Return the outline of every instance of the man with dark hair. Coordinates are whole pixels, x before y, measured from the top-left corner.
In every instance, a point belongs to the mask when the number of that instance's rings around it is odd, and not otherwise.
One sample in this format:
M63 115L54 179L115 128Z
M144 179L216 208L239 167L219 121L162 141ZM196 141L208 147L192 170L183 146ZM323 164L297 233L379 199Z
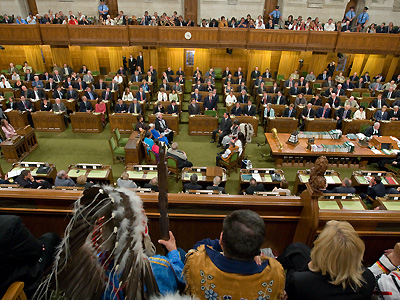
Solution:
M246 188L246 194L248 195L252 195L257 191L261 191L261 192L265 191L264 186L262 183L257 183L256 179L252 177L249 182L250 184L250 186Z
M36 189L41 188L45 189L49 189L51 188L51 184L49 182L42 179L40 180L35 180L31 174L32 173L28 170L23 170L20 174L15 180L15 182L21 186L23 188L27 188Z
M187 256L184 270L184 274L187 281L187 290L191 296L199 297L204 295L230 295L232 299L243 298L248 299L257 297L257 291L261 290L260 286L264 287L259 295L266 299L280 299L284 289L284 272L282 266L273 258L261 256L261 263L254 260L260 253L260 248L265 239L266 231L264 222L258 214L249 210L239 210L224 218L223 229L218 240L205 239L197 243Z
M229 116L229 113L225 112L218 128L214 130L212 134L212 138L211 143L214 143L216 138L216 134L219 133L218 146L217 144L218 148L221 144L222 140L224 136L230 133L230 128L232 124L232 122Z
M203 189L201 185L198 184L198 178L197 174L192 174L190 177L190 181L189 183L185 183L183 187L183 191L185 192L191 190L201 190Z

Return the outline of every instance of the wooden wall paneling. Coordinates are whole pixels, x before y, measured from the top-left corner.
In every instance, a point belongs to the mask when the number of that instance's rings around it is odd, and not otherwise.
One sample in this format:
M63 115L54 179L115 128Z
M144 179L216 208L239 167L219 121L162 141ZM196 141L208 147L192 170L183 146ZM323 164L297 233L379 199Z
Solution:
M387 72L384 76L386 76L386 81L392 80L391 79L394 75L398 75L398 73L396 71L399 65L399 57L397 56L393 56L391 60L391 62L389 68Z
M108 73L109 72L115 72L118 70L111 70L110 65L110 58L109 47L96 47L95 46L97 55L99 66L99 68L106 68L107 70L107 75ZM121 59L121 63L122 65L122 61Z
M84 64L83 62L81 48L80 46L69 46L70 55L71 59L71 67L73 68L75 72L78 72L83 65Z
M285 78L288 78L292 72L293 73L296 70L298 70L298 66L300 57L300 51L282 51L278 72L279 75L285 75Z
M391 38L391 35L377 34L370 34L366 35L355 33L339 33L336 51L338 52L353 53L367 53L393 54L398 51L399 40L398 36ZM379 51L375 50L379 49ZM379 47L376 46L379 45Z
M158 27L150 26L130 25L132 26L128 26L129 45L133 46L137 45L144 46L157 46L158 44Z
M110 72L117 72L120 66L121 67L122 66L123 68L123 63L122 58L123 54L122 47L108 47L109 54L109 58Z
M175 73L179 68L180 67L184 68L184 60L185 62L184 53L184 48L169 48L167 52L167 64L174 72Z
M22 46L16 45L18 46L12 45L5 45L5 50L1 50L0 54L0 64L1 70L6 70L8 69L11 62L15 65L20 64L18 65L23 65L24 61L26 61L26 55L24 47Z
M159 47L184 47L188 46L205 47L218 47L218 28L212 28L190 27L176 27L172 30L167 27L157 27L159 32L158 43ZM186 31L191 33L191 39L187 40L185 36Z
M184 0L184 19L186 20L191 19L193 20L195 24L197 24L198 16L198 0Z
M278 0L265 0L264 10L263 19L265 24L268 23L269 19L269 15L275 8L278 4ZM256 18L256 16L253 17Z
M41 37L39 27L39 25L18 25L0 24L0 33L1 31L0 39L0 45L32 45L41 44Z
M313 71L316 77L325 70L328 64L327 58L328 60L328 54L317 54L313 53L311 57L311 60L308 67L308 72Z
M119 13L118 8L118 0L106 0L106 2L105 2L108 6L109 10L109 13L112 17L113 18Z
M271 52L273 51L263 50L248 50L248 65L246 69L247 69L247 77L246 79L248 83L251 79L251 72L256 68L254 67L258 67L259 70L262 74L265 70L265 69L270 67L271 61Z
M81 46L82 60L82 64L85 64L89 70L94 71L98 71L100 70L99 63L97 56L97 54L96 47L91 47L83 46L82 48Z
M160 71L163 71L159 69L158 54L157 49L153 48L152 48L150 49L149 50L149 65L152 65L155 70L156 70L158 75L161 75ZM182 51L184 50L183 48ZM175 69L174 72L176 71ZM183 65L182 67L184 67Z
M274 74L277 74L279 69L279 65L281 57L282 51L271 51L271 61L270 70L274 77L275 78Z
M53 45L57 46L62 45L69 45L69 34L68 27L73 27L75 26L63 25L54 25L44 24L42 25L37 25L41 27L40 28L42 43L48 45ZM87 26L83 26L81 27L85 27ZM84 32L83 30L82 33Z
M369 55L368 59L363 69L362 75L363 74L368 71L371 77L375 76L383 71L383 67L385 60L386 56L384 55L380 55L373 54Z
M248 29L242 28L220 28L218 32L218 43L219 47L236 48L246 48L247 45Z
M233 75L236 70L237 72L238 67L241 67L244 73L248 72L248 50L244 49L233 49L232 54L226 53L226 49L210 49L210 67L216 68L220 68L224 71L226 67L229 67ZM203 73L207 71L207 69L201 69ZM196 52L197 55L197 49Z
M248 37L248 49L276 50L280 50L284 49L291 50L307 50L307 43L309 32L303 31L294 32L290 31L278 30L268 30L250 29Z
M34 72L41 71L45 71L45 67L42 56L41 51L41 46L39 45L26 45L24 46L23 47L25 52L26 60L28 61L29 65L33 67Z
M307 50L310 51L318 50L319 51L324 51L333 52L336 46L338 36L337 32L312 31L310 31L309 34L307 44Z
M38 14L38 10L36 2L36 0L27 0L28 8L29 6L29 11L34 15Z
M53 68L53 59L52 55L51 46L49 45L42 45L41 47L43 54L43 55L45 59L45 65L46 71L51 72L52 72Z
M68 26L69 41L71 45L85 45L102 46L106 45L111 46L116 46L129 45L128 32L127 26L110 26L94 25L92 26Z
M157 49L157 55L158 69L157 74L158 72L158 77L161 78L163 72L168 69L167 53L169 49L167 48L162 47ZM173 69L172 69L175 73L177 71Z
M358 74L360 74L363 69L364 63L364 59L366 55L364 54L355 54L354 56L353 63L352 67L351 74L354 74L355 71Z
M203 74L212 66L211 61L213 57L215 52L211 52L217 49L202 49L196 48L198 49L193 49L195 50L193 71L198 67L203 73ZM194 74L189 74L192 75Z
M72 62L70 56L69 47L53 46L51 48L51 53L52 57L53 65L56 64L60 67L63 67L64 62L65 63L69 65L72 65Z

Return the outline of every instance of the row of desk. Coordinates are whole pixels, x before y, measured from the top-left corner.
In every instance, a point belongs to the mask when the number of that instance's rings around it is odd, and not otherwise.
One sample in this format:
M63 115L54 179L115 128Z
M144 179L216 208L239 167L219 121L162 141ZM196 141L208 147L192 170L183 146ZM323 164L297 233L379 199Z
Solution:
M4 155L4 159L8 162L17 162L23 159L31 153L35 149L37 148L38 144L35 132L29 125L26 126L15 131L18 135L4 141L0 144L2 151Z

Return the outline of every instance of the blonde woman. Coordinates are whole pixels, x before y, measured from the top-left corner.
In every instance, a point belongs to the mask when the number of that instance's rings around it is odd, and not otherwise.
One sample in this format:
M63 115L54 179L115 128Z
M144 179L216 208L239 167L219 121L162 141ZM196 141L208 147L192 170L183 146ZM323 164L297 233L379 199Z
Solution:
M282 264L285 269L288 269L286 280L286 290L289 300L303 299L312 300L335 300L339 299L364 300L370 299L375 286L375 278L371 271L362 266L362 261L365 249L365 245L355 230L348 222L342 221L329 221L314 243L314 247L311 251L306 245L299 243L291 244L278 259Z

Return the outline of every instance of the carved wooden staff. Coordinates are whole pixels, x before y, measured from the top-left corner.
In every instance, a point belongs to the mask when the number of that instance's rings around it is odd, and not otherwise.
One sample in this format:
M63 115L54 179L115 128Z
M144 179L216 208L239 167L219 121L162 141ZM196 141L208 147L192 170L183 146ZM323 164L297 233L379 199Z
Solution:
M160 217L159 221L160 231L160 238L164 240L169 240L169 230L168 207L167 183L167 175L166 152L166 147L163 143L159 150L158 174L158 178L159 196L158 195Z

